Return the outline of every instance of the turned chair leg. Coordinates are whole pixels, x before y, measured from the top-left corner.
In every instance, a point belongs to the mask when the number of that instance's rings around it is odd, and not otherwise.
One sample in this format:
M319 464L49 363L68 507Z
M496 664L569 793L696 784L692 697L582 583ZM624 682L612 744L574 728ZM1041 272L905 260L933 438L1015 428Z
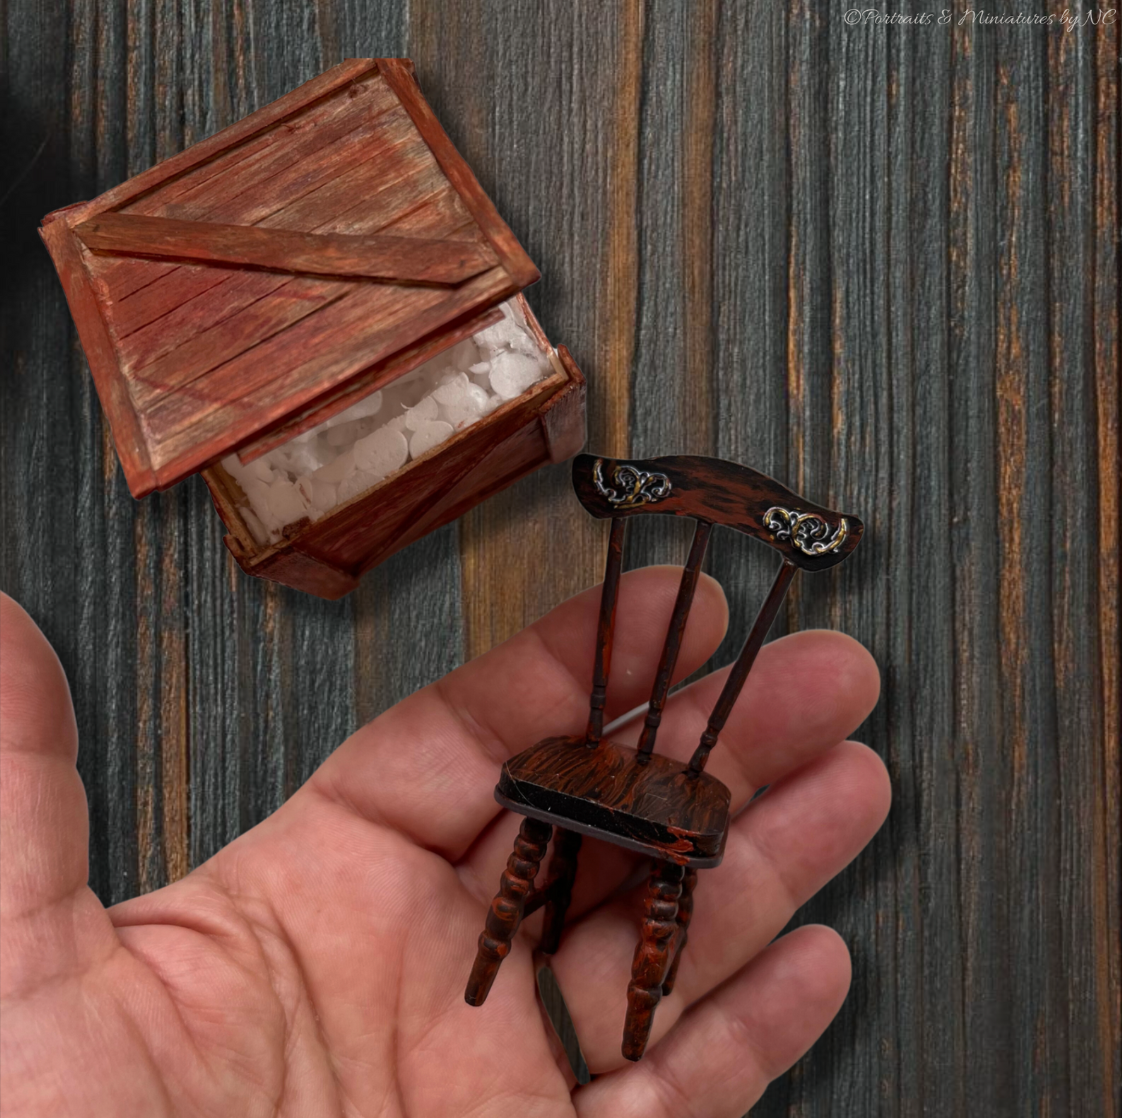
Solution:
M568 831L559 826L553 838L553 860L549 865L549 883L546 887L545 922L542 926L542 940L539 946L544 955L553 955L561 942L561 930L565 925L565 913L569 911L569 903L573 898L573 881L577 874L577 856L580 852L581 835L574 831Z
M648 885L641 939L634 956L631 981L627 993L627 1008L622 1049L625 1058L636 1061L642 1057L650 1034L655 1009L661 999L663 983L667 970L672 939L678 929L677 914L685 867L656 860Z
M672 993L675 983L683 951L688 939L688 928L692 917L693 907L693 892L697 882L697 870L688 867L684 876L682 891L678 901L678 907L676 920L679 931L674 957L662 986L662 995L666 996Z
M548 824L526 817L523 821L506 868L501 879L499 892L493 900L486 919L485 929L479 937L477 954L465 993L465 999L470 1005L479 1006L485 1001L501 963L510 951L512 939L522 919L525 900L532 887L550 839L552 827Z

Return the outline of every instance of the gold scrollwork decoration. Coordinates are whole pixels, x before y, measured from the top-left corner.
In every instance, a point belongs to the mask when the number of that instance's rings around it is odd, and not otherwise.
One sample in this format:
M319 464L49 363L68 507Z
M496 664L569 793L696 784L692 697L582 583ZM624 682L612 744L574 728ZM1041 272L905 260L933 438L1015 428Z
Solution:
M829 524L820 515L771 506L763 515L762 522L776 540L789 540L798 551L810 556L819 556L837 550L847 538L849 530L847 520L843 517L832 535Z
M645 471L628 464L616 465L612 477L612 482L618 489L609 488L603 480L603 460L598 458L593 467L593 480L597 490L610 504L622 508L635 507L659 501L668 496L672 489L671 481L665 474Z

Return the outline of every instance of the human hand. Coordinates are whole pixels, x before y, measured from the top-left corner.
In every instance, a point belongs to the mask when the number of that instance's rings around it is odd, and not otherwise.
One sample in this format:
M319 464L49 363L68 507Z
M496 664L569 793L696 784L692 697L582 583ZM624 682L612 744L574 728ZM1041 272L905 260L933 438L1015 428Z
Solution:
M765 646L707 768L731 788L734 817L722 866L701 873L688 943L674 993L661 1001L645 1060L628 1065L619 1050L643 888L627 889L640 857L586 838L564 939L552 962L595 1080L577 1088L536 1000L531 948L542 917L528 918L482 1009L468 1007L463 994L480 930L520 821L499 808L491 796L502 760L548 735L581 732L585 722L599 591L588 590L509 641L413 695L352 735L283 807L177 883L105 910L87 886L88 810L75 763L77 730L63 671L46 640L20 606L0 594L0 1107L5 1115L259 1115L562 1116L738 1116L820 1036L849 987L849 958L841 938L825 927L803 927L771 943L797 908L856 855L884 820L890 796L886 769L871 750L843 739L870 712L878 693L878 672L864 648L837 632L805 632ZM623 576L608 718L646 699L677 588L678 570L649 567ZM659 749L686 759L724 679L718 671L674 695L667 705ZM686 676L712 655L726 628L726 607L719 586L703 576L681 650L678 676ZM744 811L756 787L770 790Z

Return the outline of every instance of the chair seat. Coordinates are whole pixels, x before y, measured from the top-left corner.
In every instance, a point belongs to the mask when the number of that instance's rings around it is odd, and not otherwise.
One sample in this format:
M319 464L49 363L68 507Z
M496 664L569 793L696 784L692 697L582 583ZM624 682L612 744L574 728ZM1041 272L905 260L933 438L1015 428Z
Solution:
M605 740L590 749L581 737L550 737L505 762L494 796L502 806L523 815L597 837L624 847L697 868L713 867L722 860L728 828L730 792L720 781L704 772L694 779L687 777L685 763L652 753L646 764L638 763L635 748Z

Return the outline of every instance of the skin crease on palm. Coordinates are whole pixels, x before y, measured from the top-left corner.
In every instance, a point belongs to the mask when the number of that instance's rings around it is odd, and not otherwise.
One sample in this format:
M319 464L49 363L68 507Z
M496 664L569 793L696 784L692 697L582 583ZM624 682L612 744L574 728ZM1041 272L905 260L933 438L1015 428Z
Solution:
M542 916L527 920L482 1009L462 998L477 939L519 824L491 796L502 760L548 735L580 732L586 719L598 589L569 600L508 642L412 696L353 734L285 805L179 882L106 910L87 887L88 807L75 765L77 733L65 677L52 649L26 612L4 596L0 618L0 1110L7 1115L430 1116L739 1117L825 1030L847 993L851 969L846 945L828 928L807 925L776 940L795 910L858 854L888 813L890 794L885 767L870 749L844 739L870 712L878 696L878 670L863 647L837 632L808 631L765 645L708 767L732 789L734 816L723 864L700 874L690 938L674 993L660 1004L646 1057L633 1065L620 1056L626 989L640 922L642 858L586 838L565 936L552 964L595 1079L577 1088L535 996L533 949ZM646 699L681 571L647 567L623 577L607 717L615 717ZM674 694L667 707L658 749L685 759L725 676L719 671ZM715 651L726 629L727 607L718 583L703 576L683 644L677 676L692 672ZM745 811L756 787L770 788Z

